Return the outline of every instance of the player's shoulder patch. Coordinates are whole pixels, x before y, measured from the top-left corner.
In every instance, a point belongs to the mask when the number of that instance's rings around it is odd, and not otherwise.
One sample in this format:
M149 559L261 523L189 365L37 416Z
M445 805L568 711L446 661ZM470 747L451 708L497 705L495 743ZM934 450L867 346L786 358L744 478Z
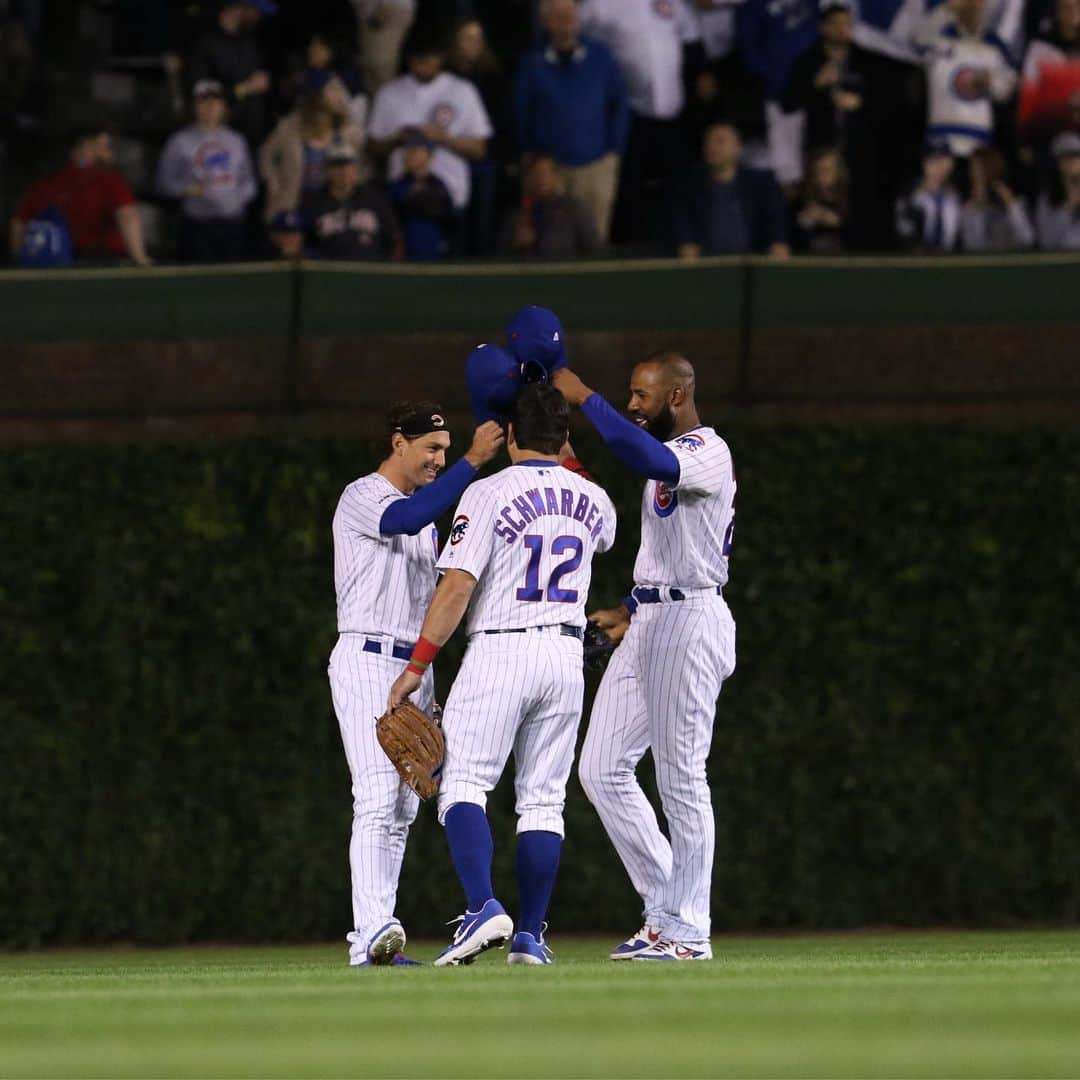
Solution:
M667 441L666 445L675 450L690 453L696 453L707 447L711 449L718 443L723 442L713 428L702 425Z
M449 535L450 544L456 546L464 539L470 524L470 519L468 515L464 514L458 514L455 518L451 527Z

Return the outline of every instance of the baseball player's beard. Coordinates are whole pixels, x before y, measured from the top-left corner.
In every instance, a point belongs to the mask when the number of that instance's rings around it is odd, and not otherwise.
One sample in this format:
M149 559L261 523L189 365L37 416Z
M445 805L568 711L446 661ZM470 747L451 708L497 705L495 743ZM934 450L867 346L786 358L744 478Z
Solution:
M670 405L665 404L655 417L647 418L647 429L659 442L667 442L671 437L675 424L675 418Z

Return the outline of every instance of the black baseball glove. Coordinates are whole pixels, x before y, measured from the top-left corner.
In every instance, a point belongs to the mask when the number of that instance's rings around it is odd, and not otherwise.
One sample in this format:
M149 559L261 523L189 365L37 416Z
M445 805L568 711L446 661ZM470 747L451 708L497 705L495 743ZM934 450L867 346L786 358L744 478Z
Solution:
M583 659L584 667L589 670L603 670L617 645L596 622L588 620L584 631L583 648Z

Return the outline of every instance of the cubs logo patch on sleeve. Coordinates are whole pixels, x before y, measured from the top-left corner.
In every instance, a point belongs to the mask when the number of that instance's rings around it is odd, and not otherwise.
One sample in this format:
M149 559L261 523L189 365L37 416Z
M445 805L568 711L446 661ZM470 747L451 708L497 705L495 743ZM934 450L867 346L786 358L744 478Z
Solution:
M679 437L674 440L676 445L690 452L694 452L704 447L705 441L700 435L690 432Z
M450 530L450 543L455 546L463 540L469 525L469 516L462 514L455 519Z

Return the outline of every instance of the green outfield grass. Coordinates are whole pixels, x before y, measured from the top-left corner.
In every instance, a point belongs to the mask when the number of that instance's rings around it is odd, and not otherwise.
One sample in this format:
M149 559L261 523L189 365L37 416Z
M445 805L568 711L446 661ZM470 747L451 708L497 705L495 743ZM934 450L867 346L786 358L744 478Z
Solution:
M0 1076L627 1076L1080 1076L1080 932L953 933L942 932L716 939L713 963L618 965L602 959L611 939L553 939L560 963L549 969L507 967L502 951L489 953L468 969L348 969L343 947L107 949L0 955ZM427 942L412 951L418 959L431 960L438 946Z

